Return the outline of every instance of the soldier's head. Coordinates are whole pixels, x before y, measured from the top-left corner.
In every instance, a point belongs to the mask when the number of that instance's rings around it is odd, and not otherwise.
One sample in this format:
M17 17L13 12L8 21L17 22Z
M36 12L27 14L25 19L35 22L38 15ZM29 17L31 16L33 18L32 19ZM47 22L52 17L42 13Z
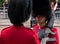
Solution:
M39 22L41 22L41 20L45 21L44 20L46 21L51 15L51 9L50 5L49 0L33 0L33 8L32 6L33 10L33 15L31 15L35 18L37 18L35 19Z
M10 0L8 4L8 15L12 24L18 26L24 22L28 20L30 13L30 1L24 0Z

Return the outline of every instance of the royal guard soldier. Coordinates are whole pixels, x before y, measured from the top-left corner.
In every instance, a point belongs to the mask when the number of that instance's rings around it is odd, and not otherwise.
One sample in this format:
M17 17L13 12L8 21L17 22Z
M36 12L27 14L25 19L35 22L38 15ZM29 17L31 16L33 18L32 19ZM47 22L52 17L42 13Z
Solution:
M24 27L22 23L23 23L28 20L30 13L30 1L24 0L10 0L8 4L8 15L10 20L13 25L6 28L1 31L0 38L0 44L40 44L38 39L36 35L31 29L27 28ZM27 4L27 2L28 2L28 3Z
M51 8L49 0L32 0L33 4L32 3L33 7L32 5L33 10L33 14L32 15L34 19L35 17L36 23L37 21L36 26L35 24L32 28L33 30L37 35L41 43L42 44L59 44L59 40L58 33L56 28L53 28L53 26L48 24L50 23L51 25L50 21L51 15ZM48 25L49 25L49 26L48 27Z

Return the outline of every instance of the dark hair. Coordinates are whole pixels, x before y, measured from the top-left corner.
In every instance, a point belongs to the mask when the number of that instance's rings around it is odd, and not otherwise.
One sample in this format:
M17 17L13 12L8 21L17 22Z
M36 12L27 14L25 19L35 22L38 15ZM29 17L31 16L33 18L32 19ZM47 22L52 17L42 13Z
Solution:
M19 25L27 20L28 20L28 19L30 15L30 9L31 11L30 6L30 0L26 1L28 0L10 0L8 4L8 15L12 24L19 26ZM28 2L28 3L27 4L27 2Z
M39 15L42 16L46 16L47 18L50 17L51 13L51 9L50 5L49 0L33 0L32 2L34 3L32 4L33 6L32 5L33 11L33 15L31 16L35 17Z
M52 1L53 3L54 1L54 6L56 2L56 0L50 0L50 5Z

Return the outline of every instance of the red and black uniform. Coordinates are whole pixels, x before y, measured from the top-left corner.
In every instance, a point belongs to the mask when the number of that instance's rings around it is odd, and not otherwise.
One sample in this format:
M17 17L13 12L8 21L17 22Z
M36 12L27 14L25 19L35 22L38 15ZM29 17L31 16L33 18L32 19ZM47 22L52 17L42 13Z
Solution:
M30 0L29 1L25 0L10 0L8 4L8 15L10 20L13 25L9 27L2 30L0 36L0 44L40 44L38 39L34 32L28 28L26 28L21 24L24 22L28 20L29 19L30 11ZM28 3L29 3L29 4L28 5Z
M56 28L53 28L50 30L56 34L54 35L49 34L48 37L51 38L56 38L56 41L54 42L48 42L45 44L59 44L59 40L58 33ZM37 35L39 28L39 26L35 25L36 26L33 26L34 31ZM41 29L45 29L45 27L41 27Z
M0 44L40 44L37 38L37 37L34 32L30 29L26 28L22 25L23 26L13 26L15 25L11 26L2 30L0 40Z

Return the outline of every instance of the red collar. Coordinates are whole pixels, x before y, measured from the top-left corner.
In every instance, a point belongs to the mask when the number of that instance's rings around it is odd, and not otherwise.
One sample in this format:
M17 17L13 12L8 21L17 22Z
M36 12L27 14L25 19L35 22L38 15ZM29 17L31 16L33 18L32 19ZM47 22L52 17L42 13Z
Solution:
M44 29L47 27L44 26L39 28Z

